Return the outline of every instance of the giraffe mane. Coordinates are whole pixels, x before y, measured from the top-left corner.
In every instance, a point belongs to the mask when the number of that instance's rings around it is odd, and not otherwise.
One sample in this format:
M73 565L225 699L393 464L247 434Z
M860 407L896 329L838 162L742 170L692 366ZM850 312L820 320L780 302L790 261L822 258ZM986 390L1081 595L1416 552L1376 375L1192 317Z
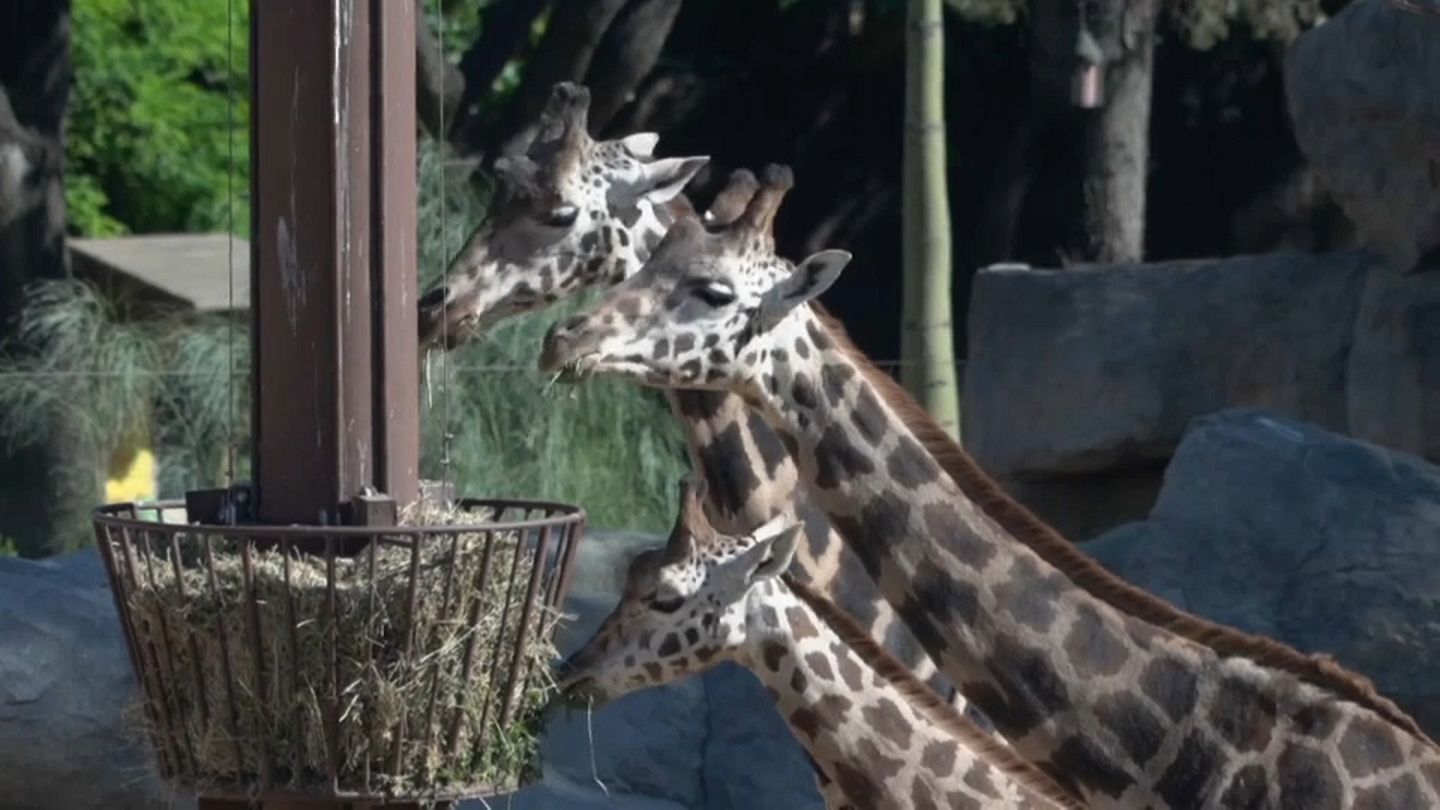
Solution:
M956 738L967 748L1027 788L1063 807L1078 808L1083 806L1078 799L1044 772L982 730L915 676L908 667L896 659L869 635L868 631L818 590L785 573L781 579L798 598L813 610L826 625L878 675L896 689L904 699L944 731Z
M1379 693L1369 678L1350 670L1326 654L1305 654L1279 640L1253 635L1192 614L1116 576L1005 492L898 382L875 366L849 337L842 323L814 300L810 306L827 333L964 494L1001 527L1067 577L1075 585L1119 611L1212 650L1220 656L1246 658L1262 666L1283 671L1370 710L1431 747L1439 747L1399 705Z

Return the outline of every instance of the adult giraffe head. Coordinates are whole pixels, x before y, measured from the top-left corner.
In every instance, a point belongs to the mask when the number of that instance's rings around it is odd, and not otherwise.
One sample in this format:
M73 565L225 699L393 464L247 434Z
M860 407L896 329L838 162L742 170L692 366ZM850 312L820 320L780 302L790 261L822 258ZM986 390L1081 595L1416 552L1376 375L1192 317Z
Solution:
M450 264L445 279L419 300L420 349L453 348L475 337L502 319L549 305L566 294L588 287L614 283L634 271L680 213L688 208L679 192L708 161L707 157L653 158L658 135L640 132L617 140L594 141L586 130L589 90L573 83L555 85L534 139L524 154L501 157L494 166L503 188L492 214L472 235Z
M795 264L775 254L771 226L781 200L794 183L789 169L773 165L766 168L761 187L739 218L722 231L708 231L694 218L677 221L641 271L607 292L586 312L555 324L545 338L540 364L543 371L566 371L581 376L600 372L659 387L745 390L747 383L759 384L769 355L786 352L800 343L792 333L805 322L790 315L829 288L851 258L849 252L824 250Z

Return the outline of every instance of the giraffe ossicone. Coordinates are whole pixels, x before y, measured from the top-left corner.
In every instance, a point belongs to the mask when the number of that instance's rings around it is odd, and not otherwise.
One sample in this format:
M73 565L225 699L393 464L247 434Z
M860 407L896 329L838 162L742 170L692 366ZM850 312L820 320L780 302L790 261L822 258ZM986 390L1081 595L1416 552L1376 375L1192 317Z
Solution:
M630 563L621 600L587 643L563 664L561 687L570 698L604 701L696 674L729 659L756 673L819 772L828 806L901 810L939 807L1038 808L1080 807L1074 798L967 720L887 654L861 628L815 590L784 575L797 551L801 526L783 513L745 536L725 535L710 525L701 502L702 484L682 484L679 513L665 547L641 552Z
M1440 807L1440 750L1410 718L1358 676L1280 644L1189 616L1109 575L1072 548L1046 551L985 505L974 502L922 443L891 381L806 303L833 280L838 260L817 255L795 266L759 244L752 223L769 218L789 178L768 170L765 185L729 232L715 234L677 225L639 273L607 292L583 314L551 328L541 354L545 367L621 376L648 386L725 389L752 403L787 444L807 489L944 673L993 722L1016 750L1100 807Z

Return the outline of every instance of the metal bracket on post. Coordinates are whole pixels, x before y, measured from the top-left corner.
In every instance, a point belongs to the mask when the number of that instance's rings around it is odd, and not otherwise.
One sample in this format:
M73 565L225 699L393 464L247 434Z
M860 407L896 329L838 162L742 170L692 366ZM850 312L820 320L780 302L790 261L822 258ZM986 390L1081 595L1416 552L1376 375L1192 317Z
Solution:
M393 526L398 524L398 503L394 498L382 493L367 493L356 496L345 506L343 515L346 525L370 527Z
M253 521L253 492L250 484L238 484L231 487L187 491L185 497L187 523L219 526L245 524Z

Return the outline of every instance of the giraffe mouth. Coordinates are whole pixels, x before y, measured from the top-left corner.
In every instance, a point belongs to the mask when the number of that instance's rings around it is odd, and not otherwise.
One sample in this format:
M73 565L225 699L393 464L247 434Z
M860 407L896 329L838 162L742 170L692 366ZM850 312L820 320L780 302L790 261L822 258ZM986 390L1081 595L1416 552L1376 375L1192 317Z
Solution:
M556 375L557 381L569 384L579 384L594 376L597 372L601 362L598 352L588 352L571 358L562 364Z

